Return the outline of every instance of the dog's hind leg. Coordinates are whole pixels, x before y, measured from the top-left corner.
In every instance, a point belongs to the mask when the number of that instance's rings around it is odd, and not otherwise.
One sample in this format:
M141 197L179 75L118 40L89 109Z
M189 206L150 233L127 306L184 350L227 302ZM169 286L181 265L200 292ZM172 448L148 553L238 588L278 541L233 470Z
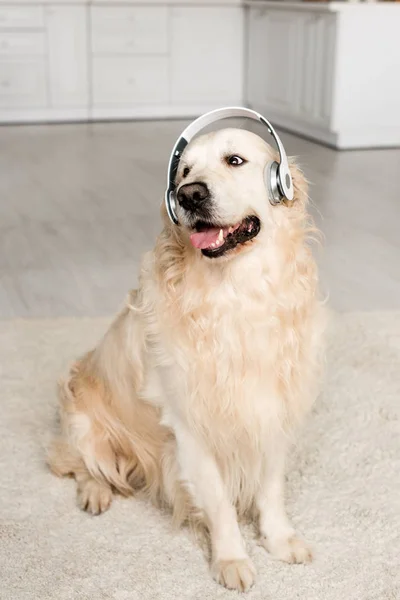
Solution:
M48 463L52 471L59 476L73 476L77 483L77 502L79 507L94 515L100 514L109 508L112 500L113 488L124 495L132 494L133 489L128 477L137 464L135 456L117 426L119 419L105 406L106 398L101 384L85 376L86 357L74 366L67 381L60 383L61 419L62 430L61 436L54 441L48 453Z
M58 476L73 476L77 483L77 503L80 508L94 515L100 514L109 508L112 500L112 489L110 484L105 480L99 481L92 476L87 468L83 459L79 457L65 441L59 439L52 444L48 452L47 461L53 473Z
M59 385L61 435L55 442L49 456L50 467L56 474L63 475L72 474L77 482L79 507L97 514L109 507L113 490L127 496L137 490L142 490L154 500L158 500L161 482L160 471L160 457L166 431L160 426L159 410L139 398L138 391L142 385L144 374L142 359L143 342L140 323L134 310L126 308L117 317L98 346L74 364L66 380Z

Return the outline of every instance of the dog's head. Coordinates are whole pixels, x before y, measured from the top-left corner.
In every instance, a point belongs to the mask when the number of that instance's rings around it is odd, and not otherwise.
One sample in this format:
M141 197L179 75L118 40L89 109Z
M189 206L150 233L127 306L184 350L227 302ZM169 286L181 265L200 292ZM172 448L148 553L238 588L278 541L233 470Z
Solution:
M276 210L269 202L268 193L264 179L264 171L267 163L277 158L276 154L268 144L258 136L245 130L235 129L225 129L198 137L187 147L181 159L176 179L177 214L181 225L187 234L187 241L207 258L231 257L253 246L260 241L271 220L271 211Z

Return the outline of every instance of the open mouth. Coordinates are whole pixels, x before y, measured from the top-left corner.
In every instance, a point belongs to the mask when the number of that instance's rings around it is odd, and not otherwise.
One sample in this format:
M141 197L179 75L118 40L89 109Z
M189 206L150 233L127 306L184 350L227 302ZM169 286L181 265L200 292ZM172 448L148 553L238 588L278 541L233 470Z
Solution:
M196 248L200 249L204 255L210 258L217 258L239 245L245 244L257 236L260 230L261 226L259 218L255 216L248 216L240 222L230 226L220 226L202 221L198 221L195 226L195 230L190 237L192 245Z

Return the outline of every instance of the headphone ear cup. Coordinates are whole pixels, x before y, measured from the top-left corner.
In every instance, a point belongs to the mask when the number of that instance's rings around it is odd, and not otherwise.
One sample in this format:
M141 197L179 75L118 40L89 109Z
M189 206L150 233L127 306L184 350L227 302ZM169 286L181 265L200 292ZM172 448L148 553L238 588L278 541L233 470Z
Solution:
M179 225L179 221L176 212L176 199L175 190L169 190L167 191L166 202L166 206L168 215L170 219L175 225Z
M276 205L281 203L282 199L282 195L279 188L278 181L278 175L279 165L276 161L272 161L266 164L264 171L264 180L268 193L269 200L272 205Z

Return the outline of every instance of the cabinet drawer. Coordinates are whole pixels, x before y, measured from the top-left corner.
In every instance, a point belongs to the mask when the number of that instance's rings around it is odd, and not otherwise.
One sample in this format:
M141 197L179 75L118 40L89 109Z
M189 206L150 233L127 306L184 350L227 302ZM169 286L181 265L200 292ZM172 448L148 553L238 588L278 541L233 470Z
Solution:
M8 6L1 5L0 8L0 29L9 28L41 28L44 24L43 6L12 5Z
M0 33L0 57L5 56L14 56L23 55L25 56L40 55L44 54L45 50L45 46L44 33L40 32L26 31L10 32L4 31Z
M168 100L168 62L166 58L158 57L93 57L93 98L95 106L107 105L118 106L129 104L166 104Z
M163 54L167 52L167 7L104 7L96 6L91 8L92 20L92 49L95 54Z
M0 107L4 108L29 107L43 107L47 104L46 89L45 67L44 60L38 59L36 60L22 59L20 60L0 61Z

